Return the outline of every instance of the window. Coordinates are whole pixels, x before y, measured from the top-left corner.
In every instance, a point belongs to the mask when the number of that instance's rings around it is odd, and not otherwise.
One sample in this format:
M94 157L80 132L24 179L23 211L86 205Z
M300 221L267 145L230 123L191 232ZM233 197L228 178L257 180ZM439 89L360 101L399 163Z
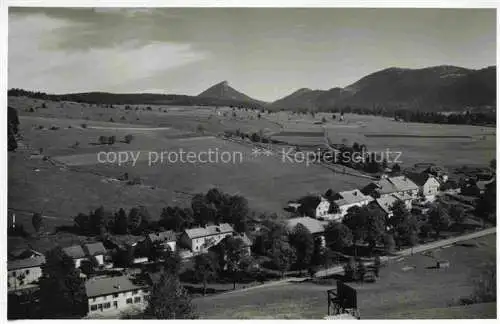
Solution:
M107 309L111 307L111 305L109 302L104 304L104 308Z
M135 290L131 293L134 295L136 295L138 292L138 290Z
M118 298L119 294L117 293L113 294L114 299L115 298Z
M118 303L119 302L115 301L114 300L113 305L115 309L118 308Z
M95 296L93 299L92 297L92 301L95 302L96 300Z
M25 273L27 275L31 274L30 273L30 270L26 270Z
M103 296L103 300L106 300L107 298L107 296Z
M139 303L141 301L141 297L135 297L134 299L134 303Z
M127 298L126 301L127 304L132 304L133 301L132 298Z
M97 309L97 305L91 305L90 309L92 310L90 311L96 311Z

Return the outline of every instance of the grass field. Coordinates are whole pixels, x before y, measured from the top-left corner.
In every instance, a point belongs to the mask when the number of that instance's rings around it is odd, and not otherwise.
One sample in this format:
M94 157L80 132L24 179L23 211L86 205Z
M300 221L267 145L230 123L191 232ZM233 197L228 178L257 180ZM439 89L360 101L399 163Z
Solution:
M383 150L402 151L402 161L409 165L419 162L433 162L443 164L487 164L495 153L495 129L470 126L462 126L397 123L380 117L348 115L343 123L331 119L331 114L318 113L315 118L284 112L269 114L250 111L236 111L235 117L231 108L153 106L148 110L143 106L134 105L128 111L124 105L113 108L75 103L44 102L47 108L41 108L43 101L17 97L9 99L9 106L15 107L20 113L22 139L18 152L8 154L8 204L10 209L17 211L18 220L31 229L31 212L42 211L47 216L46 227L70 221L80 212L85 213L102 205L111 210L146 205L153 217L157 217L165 205L189 205L191 195L215 187L232 194L241 194L247 198L252 209L258 212L275 212L284 217L289 216L283 210L288 200L295 199L309 193L323 193L329 188L339 191L362 187L368 183L369 179L334 172L322 166L292 163L277 156L253 156L252 146L228 141L216 136L227 130L274 134L288 142L295 141L303 145L321 145L324 141L320 135L326 129L331 142L365 143L369 150ZM243 159L233 163L161 163L150 166L148 152L178 151L182 150L198 153L209 150L240 152ZM141 155L136 164L98 163L98 152L127 152ZM472 138L423 138L365 137L366 134L386 134L468 136ZM130 178L140 177L144 185L128 185L115 179L126 172ZM99 136L115 136L117 140L114 145L98 145ZM128 133L135 137L129 145L121 141ZM328 120L324 125L316 124L324 117ZM49 156L51 160L43 160L42 156ZM36 108L34 112L29 112L29 108ZM50 130L54 125L58 130Z
M379 280L374 284L354 284L358 291L358 305L362 319L391 318L453 318L496 318L496 304L475 305L462 308L449 306L457 306L460 298L469 296L474 290L473 281L490 264L496 264L496 234L466 242L477 243L476 247L459 245L433 250L433 257L420 254L405 258L404 261L392 263L382 269ZM247 319L270 318L268 314L273 314L272 318L293 318L320 319L327 315L327 289L335 288L332 280L332 285L315 283L306 281L279 285L195 299L195 304L201 318ZM450 260L451 266L447 269L432 269L437 260ZM406 271L405 267L416 267Z

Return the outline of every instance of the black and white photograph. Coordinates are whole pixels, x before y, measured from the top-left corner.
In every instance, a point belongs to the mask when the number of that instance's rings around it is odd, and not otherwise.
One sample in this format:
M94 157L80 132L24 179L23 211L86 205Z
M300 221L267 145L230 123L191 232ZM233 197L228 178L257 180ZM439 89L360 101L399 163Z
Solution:
M7 281L2 305L9 320L72 319L218 319L246 320L323 319L497 319L496 228L497 7L493 4L474 8L430 7L346 7L312 6L238 7L174 6L133 6L115 1L114 6L48 6L31 1L31 6L3 4L6 54L3 59L6 148L6 253Z

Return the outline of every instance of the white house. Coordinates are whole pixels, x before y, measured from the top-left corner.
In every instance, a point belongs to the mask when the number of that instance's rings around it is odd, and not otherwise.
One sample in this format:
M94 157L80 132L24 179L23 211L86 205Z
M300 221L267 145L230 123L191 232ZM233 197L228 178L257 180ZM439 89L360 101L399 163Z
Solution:
M328 215L328 213L330 206L330 202L322 196L321 195L321 200L317 207L316 206L316 210L315 214L316 218L322 218Z
M365 195L358 189L353 190L340 192L336 194L333 198L334 203L338 205L339 209L338 213L328 213L324 215L318 219L341 221L343 217L347 214L348 209L355 206L359 206L359 207L367 205L371 201L374 199L371 196Z
M164 232L152 233L148 234L146 238L146 244L148 244L150 248L156 247L164 251L170 250L171 251L176 251L176 242L177 238L175 232L171 231L162 231Z
M34 253L27 257L20 259L13 260L9 260L7 264L8 272L8 291L23 289L37 282L42 275L42 265L45 264L45 257L41 254L37 252L33 251Z
M181 236L180 241L182 245L189 248L192 252L197 253L202 253L206 251L211 247L216 245L226 237L229 236L233 236L234 230L232 226L228 223L224 223L219 225L212 225L198 228L186 229Z
M426 200L433 201L438 193L440 187L440 183L437 178L428 173L424 172L422 173L408 173L407 175L419 188L419 195L426 198Z
M122 312L143 310L147 304L145 297L149 295L149 290L148 286L133 283L127 276L120 276L116 277L97 277L86 280L85 285L88 301L88 312L87 317L98 317L103 316L118 315Z

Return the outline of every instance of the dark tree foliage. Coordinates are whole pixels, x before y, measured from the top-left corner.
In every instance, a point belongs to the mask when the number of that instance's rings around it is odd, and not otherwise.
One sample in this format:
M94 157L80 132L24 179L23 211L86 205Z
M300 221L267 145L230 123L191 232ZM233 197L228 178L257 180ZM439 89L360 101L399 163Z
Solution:
M404 201L396 201L391 208L393 215L388 223L391 225L394 235L395 241L397 246L400 247L404 245L409 245L413 246L414 240L418 232L418 222L417 217L408 210L405 205Z
M485 192L480 198L476 206L476 211L477 215L486 220L496 225L496 180L486 186Z
M283 278L287 270L289 270L292 265L296 262L297 258L296 254L294 250L287 241L281 240L276 240L273 245L271 256L273 265L281 272Z
M431 225L435 232L438 238L441 232L442 231L448 229L450 225L450 218L449 213L446 207L438 202L433 206L431 208L429 212L429 216L428 221L430 225Z
M40 293L40 303L42 314L42 318L77 318L85 316L88 311L87 299L84 281L80 276L80 271L74 267L73 261L63 253L61 248L57 247L46 254L46 262L42 268L42 276L39 281Z
M217 256L210 252L206 254L200 254L195 257L194 262L194 269L197 280L203 283L203 295L207 294L206 293L206 286L209 281L216 278L219 269L218 267Z
M178 276L172 274L168 272L164 272L158 282L153 284L151 293L148 297L148 304L143 314L145 318L162 319L194 319L197 317L194 311L194 307L191 302L191 298L186 290L182 286L179 280Z
M298 209L299 214L305 216L314 218L316 213L316 209L320 202L321 202L321 198L319 196L313 195L308 195L299 199L297 202L301 204L299 208Z
M299 269L305 269L310 266L312 258L314 251L314 239L310 231L303 225L299 223L295 227L293 231L290 235L290 242L291 246L295 248L296 254L296 264Z
M329 222L325 229L325 236L326 244L331 250L336 251L342 251L346 248L352 246L353 242L353 238L352 231L345 225L341 223L333 222Z
M124 209L120 208L118 212L115 215L114 230L115 234L128 234L128 220L127 215Z
M17 141L13 129L12 129L13 127L9 124L7 128L8 128L8 151L15 151L18 147Z
M37 233L38 233L43 223L43 217L41 213L34 213L32 217L32 223L33 227Z
M190 228L194 222L192 210L189 208L182 208L177 206L173 207L167 206L169 207L163 208L160 218L159 224L167 230L171 230L177 232L181 232L185 229Z

